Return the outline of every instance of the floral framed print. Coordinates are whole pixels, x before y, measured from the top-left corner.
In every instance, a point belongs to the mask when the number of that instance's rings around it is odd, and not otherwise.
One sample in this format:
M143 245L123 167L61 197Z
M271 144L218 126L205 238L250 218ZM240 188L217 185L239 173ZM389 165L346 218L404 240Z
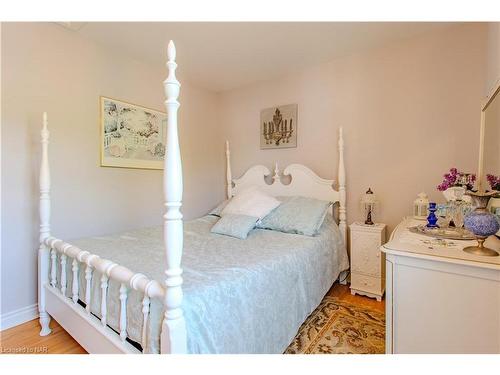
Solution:
M147 169L163 169L166 139L166 113L115 99L100 96L100 118L101 166L108 167L136 168Z

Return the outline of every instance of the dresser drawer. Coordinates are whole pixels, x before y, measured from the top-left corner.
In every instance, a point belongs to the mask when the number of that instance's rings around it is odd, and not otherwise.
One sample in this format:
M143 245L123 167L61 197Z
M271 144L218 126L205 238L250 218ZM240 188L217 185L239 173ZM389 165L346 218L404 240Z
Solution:
M381 295L383 290L383 285L384 280L382 278L364 275L353 272L351 276L351 288L362 291L379 295Z
M351 263L352 273L356 272L369 275L376 277L380 277L382 273L382 264L381 253L379 249L381 243L380 234L367 234L365 233L361 236L354 233L351 237Z

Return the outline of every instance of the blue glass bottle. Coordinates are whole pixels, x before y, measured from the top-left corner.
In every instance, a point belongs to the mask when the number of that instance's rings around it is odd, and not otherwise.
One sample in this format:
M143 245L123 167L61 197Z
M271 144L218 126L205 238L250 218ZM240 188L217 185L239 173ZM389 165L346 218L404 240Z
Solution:
M429 214L427 218L427 227L430 228L438 228L439 226L437 224L438 219L435 213L437 209L436 207L436 203L432 202L430 203L429 204Z

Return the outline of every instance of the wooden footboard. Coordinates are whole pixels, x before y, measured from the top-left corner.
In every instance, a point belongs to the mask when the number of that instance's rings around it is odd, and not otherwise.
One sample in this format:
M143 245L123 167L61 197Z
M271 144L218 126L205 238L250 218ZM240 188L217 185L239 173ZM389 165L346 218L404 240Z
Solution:
M47 268L49 284L45 286L46 291L46 311L58 321L69 333L73 335L86 350L93 352L102 352L101 349L130 353L138 352L127 340L127 311L128 295L131 290L137 291L144 296L142 300L143 326L141 344L142 348L147 348L150 307L150 300L156 298L161 300L165 299L165 290L161 284L154 280L150 280L143 274L135 273L127 268L88 252L54 237L50 237L44 240L44 244L50 252L50 272ZM109 280L114 280L120 284L119 296L120 302L119 332L117 333L107 325L107 298ZM100 319L91 312L92 290L91 285L96 271L101 275L100 280L101 293L100 306ZM111 346L88 339L96 334L104 335L105 341ZM67 262L71 264L72 279L71 286L67 283L66 266ZM80 272L85 274L85 288L81 287L79 276ZM84 291L84 300L79 303L79 294ZM80 322L76 325L76 321L86 319L85 323ZM65 296L69 289L71 297ZM82 326L90 328L82 331Z
M89 353L112 354L128 353L129 354L142 353L128 342L122 342L119 336L112 330L108 327L103 327L100 320L92 315L87 315L84 309L78 304L69 303L67 299L61 294L59 290L50 286L45 286L46 303L47 311L72 337L76 338L80 345Z

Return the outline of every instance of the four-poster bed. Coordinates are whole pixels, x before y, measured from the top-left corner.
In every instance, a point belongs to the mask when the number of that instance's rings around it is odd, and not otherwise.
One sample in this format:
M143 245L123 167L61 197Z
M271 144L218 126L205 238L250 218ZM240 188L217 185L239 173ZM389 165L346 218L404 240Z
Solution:
M330 218L317 238L279 233L268 230L256 230L252 240L235 240L209 234L209 227L217 219L205 217L186 223L188 230L184 233L181 209L182 201L182 170L177 125L178 100L180 84L176 78L175 47L171 41L168 46L168 76L164 83L168 116L166 154L163 180L166 211L164 218L162 246L152 240L161 238L161 230L137 231L114 236L85 239L70 244L50 234L50 184L47 117L44 113L42 136L42 153L40 173L40 243L38 259L40 336L50 334L50 317L54 318L88 351L94 353L134 353L145 352L177 353L200 352L223 352L231 348L256 352L279 349L305 318L319 303L325 292L346 268L347 256L343 247L346 237L346 196L342 128L339 133L339 190L333 190L333 181L320 178L308 168L299 164L293 164L284 169L284 175L291 175L291 184L282 184L277 165L270 185L263 179L271 173L266 167L259 165L252 167L239 179L232 180L229 145L226 141L227 193L228 200L249 186L257 186L271 196L299 195L338 203L338 228ZM246 287L256 286L245 293L251 295L245 302L261 314L255 323L262 322L261 337L256 332L253 346L235 348L229 337L224 345L220 343L222 337L230 335L216 319L228 322L223 310L229 310L234 316L241 294L236 278L245 278ZM282 306L271 307L259 306L259 301L278 299L285 303L283 289L291 282L297 283L302 294L296 298L297 310L285 332L279 330L281 342L258 346L265 334L268 315L275 319ZM141 273L130 271L139 262L127 257L125 249L131 242L139 249L159 250L166 265L163 276L151 268L159 262L143 254ZM201 253L209 264L213 257L214 268L201 271L207 264L200 263ZM244 246L245 261L236 257L237 246ZM230 302L221 300L228 290L234 294ZM185 249L183 261L187 284L183 285L183 270L180 265ZM279 285L273 288L268 281L275 276ZM281 254L290 247L287 259ZM187 299L182 297L185 286ZM254 280L248 275L259 275ZM261 285L266 289L254 289Z

